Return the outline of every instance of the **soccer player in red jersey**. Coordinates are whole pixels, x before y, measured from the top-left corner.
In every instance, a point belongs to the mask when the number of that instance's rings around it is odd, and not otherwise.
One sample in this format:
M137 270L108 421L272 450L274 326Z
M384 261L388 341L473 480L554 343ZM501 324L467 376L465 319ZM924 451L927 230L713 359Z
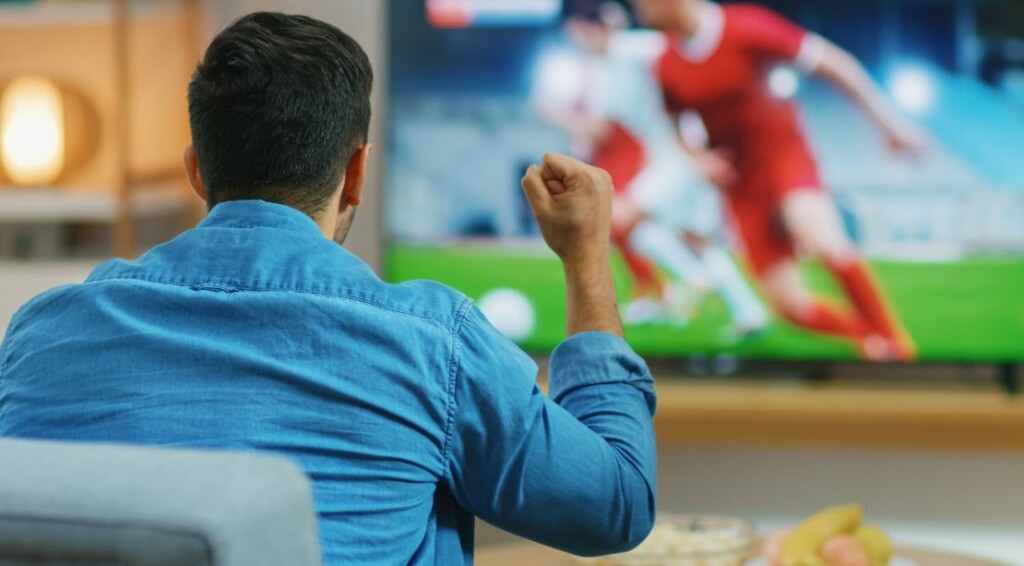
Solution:
M769 323L768 311L740 272L733 259L714 239L722 221L721 193L703 177L686 154L661 103L661 91L650 70L661 54L664 40L660 33L628 31L628 15L619 4L600 0L577 0L566 21L566 34L575 48L572 53L543 58L533 94L539 115L572 135L575 152L610 174L616 195L613 211L613 240L629 267L634 280L634 299L623 305L623 320L631 324L666 321L685 326L706 296L713 292L722 298L731 314L731 325L721 336L729 342L756 335ZM672 277L673 285L662 287L660 275L651 266L651 262Z
M655 71L670 111L694 110L700 114L708 132L710 150L701 152L702 170L724 190L750 265L760 280L765 295L783 317L806 330L845 337L855 342L862 357L877 360L913 360L915 347L886 302L869 269L845 231L833 199L821 184L814 158L802 133L797 106L770 93L766 76L777 65L787 63L830 81L862 108L883 133L894 152L915 154L925 148L924 136L899 117L856 59L824 38L800 28L766 8L753 4L719 5L708 0L632 0L642 21L666 33L666 46ZM834 305L812 293L800 272L795 253L797 249L820 258L843 288L852 309Z

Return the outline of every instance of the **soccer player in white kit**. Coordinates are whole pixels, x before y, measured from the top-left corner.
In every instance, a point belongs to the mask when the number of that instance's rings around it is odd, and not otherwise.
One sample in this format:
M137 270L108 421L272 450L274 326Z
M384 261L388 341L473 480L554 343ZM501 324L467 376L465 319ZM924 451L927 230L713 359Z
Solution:
M663 105L659 88L652 73L652 65L664 49L664 36L649 32L627 31L628 17L617 3L581 2L569 15L565 31L581 53L561 56L542 65L534 92L535 103L542 117L572 134L576 153L610 173L616 192L613 237L633 275L637 296L622 309L625 322L636 324L674 317L676 322L686 322L688 315L677 308L679 287L663 289L643 260L648 259L700 297L713 290L728 304L738 336L745 336L765 328L769 313L739 271L731 256L713 240L723 221L719 191L700 175L683 149Z

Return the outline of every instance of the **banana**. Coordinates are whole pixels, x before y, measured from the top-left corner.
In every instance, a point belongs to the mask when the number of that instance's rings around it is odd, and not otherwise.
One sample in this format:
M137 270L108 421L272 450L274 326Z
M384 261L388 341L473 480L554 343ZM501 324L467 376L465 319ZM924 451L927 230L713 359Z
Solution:
M888 566L893 554L893 547L890 539L886 532L876 525L867 524L861 526L854 531L853 536L865 551L868 556L872 566Z
M806 520L785 540L782 549L782 566L827 566L819 553L819 549L826 539L842 533L851 534L859 525L863 516L863 508L859 505L851 504L824 509Z

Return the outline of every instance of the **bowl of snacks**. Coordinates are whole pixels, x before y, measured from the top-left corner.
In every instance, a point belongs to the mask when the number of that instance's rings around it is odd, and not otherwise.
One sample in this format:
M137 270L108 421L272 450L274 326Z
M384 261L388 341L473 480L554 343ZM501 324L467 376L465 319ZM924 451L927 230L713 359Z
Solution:
M629 552L596 558L578 559L578 563L593 566L740 566L750 556L757 537L755 527L749 522L741 518L696 515L665 515L659 517L649 536L637 547Z

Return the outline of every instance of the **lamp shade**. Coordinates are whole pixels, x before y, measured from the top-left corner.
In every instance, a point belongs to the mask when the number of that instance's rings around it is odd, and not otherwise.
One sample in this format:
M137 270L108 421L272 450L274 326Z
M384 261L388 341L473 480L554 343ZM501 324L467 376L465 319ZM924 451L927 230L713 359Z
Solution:
M0 98L0 161L9 180L17 185L42 185L51 184L59 178L65 168L65 123L63 99L60 88L51 80L41 77L29 76L13 80L4 89Z

